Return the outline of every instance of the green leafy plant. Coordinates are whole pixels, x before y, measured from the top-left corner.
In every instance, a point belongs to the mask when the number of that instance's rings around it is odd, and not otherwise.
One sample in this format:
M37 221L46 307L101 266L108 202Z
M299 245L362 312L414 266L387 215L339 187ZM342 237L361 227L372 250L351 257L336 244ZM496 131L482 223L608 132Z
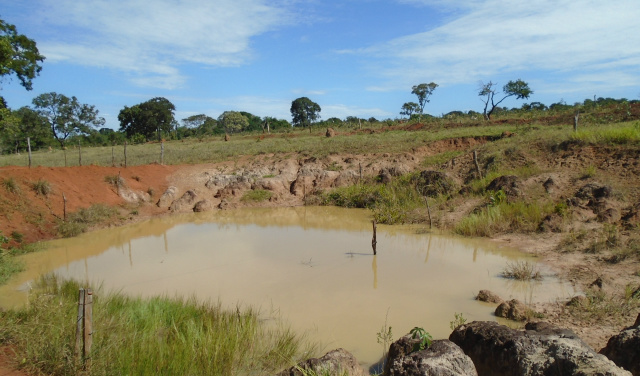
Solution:
M419 341L414 346L412 352L421 351L430 347L433 339L431 335L421 327L414 327L410 332L412 339L418 339Z
M507 201L507 197L505 193L501 188L500 190L496 191L489 191L488 196L489 205L492 206L497 206L506 202Z
M255 189L257 190L252 190L248 191L242 196L241 201L246 202L260 202L269 200L272 196L272 192L265 190L259 189Z
M467 321L467 319L463 317L463 314L461 313L454 313L454 320L450 321L450 329L453 330L459 326L465 324Z

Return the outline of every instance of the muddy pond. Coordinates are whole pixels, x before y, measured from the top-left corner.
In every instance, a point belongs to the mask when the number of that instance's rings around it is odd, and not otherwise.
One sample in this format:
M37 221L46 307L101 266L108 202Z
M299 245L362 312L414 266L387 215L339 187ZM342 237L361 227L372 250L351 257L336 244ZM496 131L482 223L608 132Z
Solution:
M468 239L429 233L424 226L377 226L377 255L373 256L371 244L372 232L370 211L327 207L297 207L269 209L244 209L162 217L132 225L89 233L77 238L52 241L46 251L22 257L28 269L0 289L0 306L9 307L26 303L29 282L42 273L56 273L61 276L102 284L103 288L138 295L196 296L204 300L219 301L226 307L249 306L259 308L265 319L282 318L295 330L323 343L327 350L342 347L353 353L365 366L378 362L383 351L376 335L385 323L392 328L394 340L417 326L423 327L436 338L447 338L451 330L450 323L458 312L468 320L497 320L493 313L496 306L475 301L474 297L480 289L490 289L505 299L515 298L528 302L551 301L572 296L575 290L567 283L557 280L543 264L538 266L544 277L543 281L521 282L501 278L500 273L508 263L523 260L535 261L531 256L479 239Z

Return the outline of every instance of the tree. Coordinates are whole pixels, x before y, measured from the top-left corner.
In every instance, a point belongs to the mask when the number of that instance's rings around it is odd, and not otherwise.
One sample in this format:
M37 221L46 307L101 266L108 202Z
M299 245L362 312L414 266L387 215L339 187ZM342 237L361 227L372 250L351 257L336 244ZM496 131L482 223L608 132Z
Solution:
M131 107L126 106L120 112L118 116L120 123L120 130L125 132L128 138L138 134L144 136L148 142L156 133L158 141L162 139L162 132L170 133L176 123L174 116L175 107L167 98L157 97L150 100Z
M527 99L533 92L528 86L528 84L520 79L513 81L509 81L503 88L504 97L495 103L495 97L498 93L496 85L498 85L491 82L485 84L481 81L478 94L485 105L483 113L485 120L490 120L491 115L500 103L509 97L514 96L518 99ZM487 111L490 102L492 107Z
M302 97L295 99L292 103L290 111L292 115L292 120L293 126L299 126L306 127L311 125L312 123L320 118L321 107L316 103L312 101L306 97Z
M249 122L247 118L239 112L231 111L226 111L222 114L221 114L218 120L227 133L232 133L241 131L249 126Z
M32 79L36 77L42 69L40 63L44 61L45 57L40 55L35 42L24 35L18 34L15 26L0 19L0 77L15 74L21 82L21 85L27 90L32 90Z
M435 89L439 86L432 82L428 84L424 83L412 87L412 94L416 95L418 99L419 111L419 121L421 121L421 117L424 113L424 108L426 103L430 102L430 97Z
M405 115L410 119L412 114L416 113L420 110L420 106L417 103L413 102L408 102L403 104L402 109L400 113L401 115Z
M105 121L103 117L98 117L98 111L91 105L79 103L75 96L69 98L64 95L53 92L41 94L32 100L37 113L46 119L53 136L60 144L63 149L67 138L72 135L86 135L90 133L92 129L98 128L104 125Z

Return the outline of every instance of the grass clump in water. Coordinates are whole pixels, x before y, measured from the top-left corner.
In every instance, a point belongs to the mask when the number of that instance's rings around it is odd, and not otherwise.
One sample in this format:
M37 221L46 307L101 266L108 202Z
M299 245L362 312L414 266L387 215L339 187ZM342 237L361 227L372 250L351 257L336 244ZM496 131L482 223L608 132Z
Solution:
M518 261L511 263L509 262L502 272L501 275L505 278L507 278L525 281L530 280L541 280L542 276L533 263L526 261Z
M87 375L251 375L274 374L303 358L310 355L311 347L284 326L261 322L258 312L249 308L226 310L219 304L200 303L195 299L171 299L160 297L146 299L129 297L119 293L106 294L99 291L94 294L93 319L93 344L91 356L91 368L81 373ZM60 281L54 276L47 276L38 281L27 307L0 313L0 343L11 343L27 372L61 375L77 374L81 370L73 357L79 283L72 281Z

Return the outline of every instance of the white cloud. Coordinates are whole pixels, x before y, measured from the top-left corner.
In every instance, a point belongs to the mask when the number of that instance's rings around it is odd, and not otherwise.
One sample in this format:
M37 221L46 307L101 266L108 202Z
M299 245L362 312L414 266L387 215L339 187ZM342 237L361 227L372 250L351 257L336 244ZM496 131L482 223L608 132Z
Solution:
M600 83L615 85L626 76L637 74L640 55L640 3L636 0L618 0L605 2L598 0L531 0L524 2L501 0L469 1L461 3L467 8L462 15L434 29L392 40L386 43L355 51L383 59L376 72L387 77L396 85L406 86L419 81L435 81L442 85L474 82L481 79L490 79L497 75L509 74L517 79L519 73L542 71L565 74L568 78L579 82L581 74L597 80L597 76L589 73L605 70ZM406 0L405 2L420 3L424 5L447 5L441 0Z
M185 79L178 69L181 64L193 63L214 66L233 66L245 63L253 57L250 45L251 38L287 23L289 15L284 9L265 0L221 0L206 2L194 0L155 0L151 2L144 0L87 0L80 2L72 0L42 0L41 13L45 23L51 27L50 37L37 43L49 62L64 61L86 66L111 68L131 75L134 82L146 86L173 88L181 86Z

